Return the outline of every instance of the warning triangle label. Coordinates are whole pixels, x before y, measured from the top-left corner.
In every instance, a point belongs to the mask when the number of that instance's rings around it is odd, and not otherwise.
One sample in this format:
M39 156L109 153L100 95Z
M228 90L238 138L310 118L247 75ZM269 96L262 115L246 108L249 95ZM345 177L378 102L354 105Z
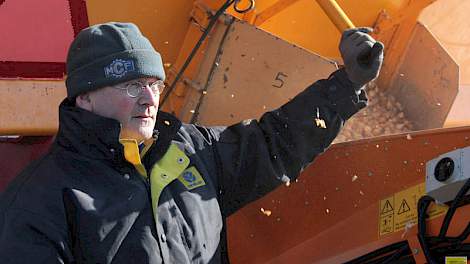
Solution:
M405 213L411 210L408 204L405 199L403 199L398 210L398 215Z
M393 208L389 200L386 200L386 202L381 211L381 215L383 215L389 213L389 212L393 212Z

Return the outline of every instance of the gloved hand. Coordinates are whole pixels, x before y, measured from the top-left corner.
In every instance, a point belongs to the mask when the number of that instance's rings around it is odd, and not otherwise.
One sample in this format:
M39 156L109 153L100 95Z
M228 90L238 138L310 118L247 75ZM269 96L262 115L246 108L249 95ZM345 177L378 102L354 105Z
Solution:
M350 81L361 86L362 86L374 79L378 76L383 60L383 51L384 47L382 43L373 39L368 33L372 33L373 29L364 27L362 28L357 28L346 30L343 32L339 47L340 52L344 62L346 72Z

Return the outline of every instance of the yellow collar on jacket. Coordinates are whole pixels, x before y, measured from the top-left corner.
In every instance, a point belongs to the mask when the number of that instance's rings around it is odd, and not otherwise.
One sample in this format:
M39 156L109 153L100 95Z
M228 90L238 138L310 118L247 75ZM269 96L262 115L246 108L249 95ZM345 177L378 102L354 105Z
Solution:
M154 139L153 138L143 142L144 146L143 151L139 151L139 146L136 140L134 139L121 139L119 140L122 145L123 145L124 149L124 155L126 160L132 164L133 164L137 171L145 178L149 177L148 176L147 172L144 165L143 166L141 158L142 159L153 143Z

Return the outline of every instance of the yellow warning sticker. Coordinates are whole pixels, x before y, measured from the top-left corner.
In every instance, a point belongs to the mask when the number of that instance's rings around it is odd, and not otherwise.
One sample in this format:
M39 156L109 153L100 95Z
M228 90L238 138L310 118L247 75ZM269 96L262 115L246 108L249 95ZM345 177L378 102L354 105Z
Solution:
M407 189L394 194L394 195L381 200L379 204L379 237L395 232L401 231L407 226L413 225L417 223L417 205L419 198L425 194L425 184L422 183ZM432 219L446 212L448 206L444 206L433 204L431 204L427 212L431 220Z
M465 256L454 256L450 257L446 256L445 259L445 264L467 264L467 257Z
M379 234L380 236L391 233L394 231L394 209L392 204L394 203L393 198L394 197L390 197L380 201L380 205L379 224Z

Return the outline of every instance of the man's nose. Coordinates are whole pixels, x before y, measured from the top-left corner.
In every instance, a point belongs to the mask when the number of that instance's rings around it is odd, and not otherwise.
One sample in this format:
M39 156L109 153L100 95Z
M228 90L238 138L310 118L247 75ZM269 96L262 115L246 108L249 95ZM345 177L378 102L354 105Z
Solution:
M142 93L139 100L141 104L151 105L152 106L156 106L158 105L159 97L160 96L158 92L157 93L153 92L149 85L145 85L147 86L142 87Z

